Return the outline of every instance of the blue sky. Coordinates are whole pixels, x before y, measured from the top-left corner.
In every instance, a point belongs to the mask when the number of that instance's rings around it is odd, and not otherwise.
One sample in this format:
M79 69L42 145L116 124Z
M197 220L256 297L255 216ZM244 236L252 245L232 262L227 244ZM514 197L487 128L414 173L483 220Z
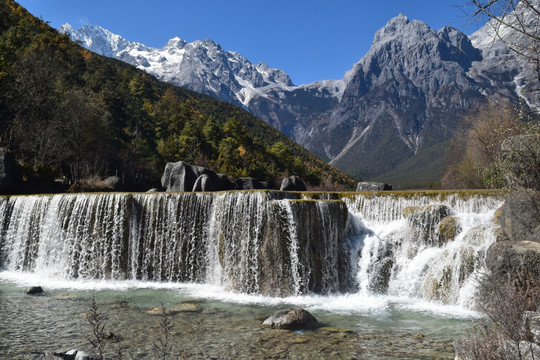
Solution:
M289 74L296 85L326 79L340 79L368 50L376 31L387 23L389 19L402 13L412 19L422 20L436 30L446 25L451 25L469 34L477 29L477 25L472 25L464 7L468 0L268 0L128 0L94 0L90 1L70 0L19 0L20 4L36 16L41 17L56 28L68 21L75 29L85 24L99 25L132 41L137 41L153 47L163 48L168 39L178 36L187 41L201 40L209 38L220 44L223 49L238 52L254 63L263 61L272 67L283 69Z

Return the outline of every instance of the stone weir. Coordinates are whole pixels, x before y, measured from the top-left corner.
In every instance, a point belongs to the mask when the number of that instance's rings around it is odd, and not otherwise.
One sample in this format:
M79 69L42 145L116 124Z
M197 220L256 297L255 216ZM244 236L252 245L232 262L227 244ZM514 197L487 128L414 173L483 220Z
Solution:
M165 281L219 284L235 291L278 296L292 295L309 292L326 293L352 289L354 281L350 276L342 276L340 269L349 267L349 249L343 235L346 226L348 212L345 203L339 200L302 200L299 194L263 191L255 192L236 192L156 194L96 194L0 197L0 266L9 270L38 272L47 276L75 279L136 279L146 281Z
M502 204L501 195L417 194L306 193L273 191L230 191L210 193L169 193L135 194L122 193L0 197L0 266L4 271L35 272L45 277L68 279L135 280L216 284L232 291L273 296L291 296L309 293L327 294L364 292L428 298L458 304L471 276L482 267L486 249L494 240L493 213Z

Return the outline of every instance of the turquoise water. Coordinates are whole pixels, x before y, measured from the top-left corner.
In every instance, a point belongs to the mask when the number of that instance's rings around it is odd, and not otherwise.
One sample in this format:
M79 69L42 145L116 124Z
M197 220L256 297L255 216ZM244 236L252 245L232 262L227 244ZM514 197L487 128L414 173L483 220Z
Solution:
M0 339L0 359L36 359L44 352L74 349L92 350L87 339L92 329L86 317L94 296L105 321L106 329L118 337L108 344L111 359L123 348L123 358L153 358L155 339L160 336L159 325L160 317L147 314L147 310L164 305L166 309L186 301L196 301L200 312L173 315L173 351L188 358L271 358L316 358L317 354L329 358L418 358L427 351L447 354L453 339L462 335L477 314L457 308L419 301L385 297L361 297L357 295L329 296L304 296L282 299L231 293L207 285L129 282L88 282L43 280L40 284L46 292L36 296L27 295L23 292L32 283L37 284L38 275L2 272L0 276ZM312 312L324 328L348 329L350 333L318 330L300 334L288 331L262 328L260 323L276 310L291 307L302 307ZM415 337L418 333L424 335L422 353L414 353ZM278 341L270 348L282 352L275 356L262 353L265 343ZM310 354L313 349L322 348L331 350L334 345L334 352ZM398 355L405 349L412 351L411 357ZM334 334L347 334L344 338L334 339ZM296 348L305 345L306 349Z

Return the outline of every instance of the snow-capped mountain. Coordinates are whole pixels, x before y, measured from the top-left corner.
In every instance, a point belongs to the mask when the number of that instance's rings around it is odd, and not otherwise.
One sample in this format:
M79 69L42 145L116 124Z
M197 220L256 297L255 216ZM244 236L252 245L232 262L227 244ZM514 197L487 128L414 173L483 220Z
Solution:
M187 42L177 37L172 39L161 49L149 47L139 43L129 41L99 26L86 25L76 30L66 23L58 30L67 34L74 40L81 42L83 46L94 52L130 63L164 81L247 107L254 96L262 96L276 88L285 91L296 89L289 76L282 70L270 68L267 64L261 62L255 65L239 54L235 52L223 50L220 45L209 39L201 41Z
M171 39L162 49L151 48L139 43L128 41L98 26L85 26L76 31L67 24L60 29L93 51L125 61L147 71L162 80L241 105L335 166L359 178L380 178L408 170L418 168L431 176L428 180L439 181L443 169L445 150L461 117L473 107L491 100L503 99L517 102L528 86L525 82L523 62L517 61L504 46L491 44L492 34L486 26L469 37L455 28L447 26L439 30L432 29L424 22L409 19L401 14L391 20L375 34L370 51L340 80L327 80L299 86L294 85L286 73L261 63L254 65L238 53L223 50L219 45L208 39L189 43L178 38ZM527 100L533 105L535 98L528 96ZM416 180L408 179L409 184Z

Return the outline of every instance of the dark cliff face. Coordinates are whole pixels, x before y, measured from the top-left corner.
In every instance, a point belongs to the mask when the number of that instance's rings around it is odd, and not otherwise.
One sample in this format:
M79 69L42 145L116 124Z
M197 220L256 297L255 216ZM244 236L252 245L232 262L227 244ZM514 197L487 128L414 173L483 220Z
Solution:
M282 93L279 101L265 107L260 105L269 103L256 98L248 105L251 111L295 139L308 149L342 170L362 179L381 178L416 168L423 174L419 179L404 179L403 185L410 185L417 180L424 183L439 180L443 172L445 148L452 137L458 121L469 109L487 100L486 94L515 101L517 97L512 83L517 71L511 66L490 72L482 68L483 58L482 51L474 47L467 35L454 28L446 27L437 31L420 21L411 21L401 14L376 33L371 49L344 78L345 87L341 97L330 97L323 100L309 93L302 98L305 102L294 101L298 94Z
M466 75L473 62L482 60L480 51L472 47L468 38L456 29L447 27L439 31L431 30L426 24L399 16L378 32L370 51L355 67L354 77L345 90L342 101L328 117L328 125L314 144L323 142L325 138L335 139L331 147L326 146L326 153L332 163L350 173L362 178L376 177L396 168L406 160L450 139L460 114L485 99L479 86ZM443 158L431 160L442 164ZM320 153L318 149L308 146L310 150ZM344 146L339 146L338 137Z
M331 90L336 90L315 86L298 87L289 91L285 91L280 88L275 88L267 91L264 96L255 96L248 105L249 110L258 117L295 140L297 142L305 146L309 144L311 139L310 133L316 132L323 114L332 110L339 102Z

